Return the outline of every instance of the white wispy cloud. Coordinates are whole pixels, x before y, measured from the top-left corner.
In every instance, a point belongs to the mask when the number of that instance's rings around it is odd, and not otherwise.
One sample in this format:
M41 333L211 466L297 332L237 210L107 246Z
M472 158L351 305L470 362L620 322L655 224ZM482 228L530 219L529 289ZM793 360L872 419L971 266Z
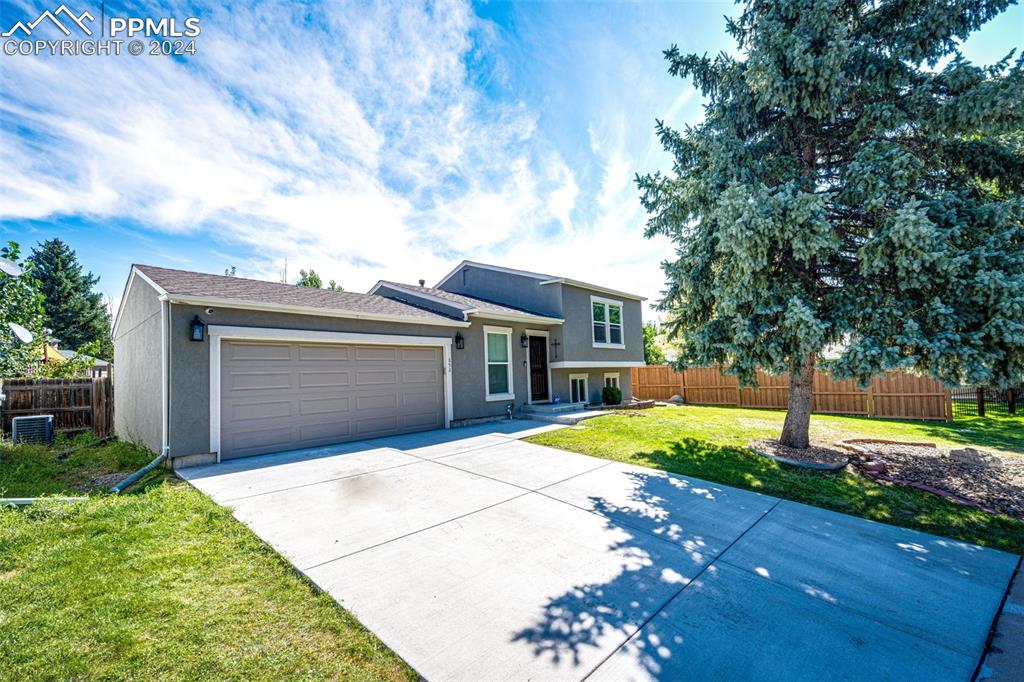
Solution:
M212 236L247 276L275 278L286 256L296 269L310 266L356 290L382 277L404 280L433 279L445 273L457 258L468 257L603 282L654 296L662 279L655 262L668 251L665 243L640 239L643 217L631 179L636 169L620 129L597 122L590 132L591 150L600 167L600 186L587 189L556 147L537 137L538 113L517 99L488 97L466 68L489 51L496 29L478 18L468 4L449 0L423 6L402 2L314 7L283 2L204 10L198 56L179 59L148 57L5 58L0 106L0 219L45 218L65 215L125 219L159 232ZM134 13L187 16L185 6L142 9ZM495 78L503 79L501 62L494 64Z

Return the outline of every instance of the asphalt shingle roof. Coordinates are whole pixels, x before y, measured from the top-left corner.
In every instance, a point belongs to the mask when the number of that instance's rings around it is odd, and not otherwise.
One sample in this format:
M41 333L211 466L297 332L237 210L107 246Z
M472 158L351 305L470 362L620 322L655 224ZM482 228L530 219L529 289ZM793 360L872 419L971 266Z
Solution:
M463 308L473 308L480 312L523 314L536 315L546 317L551 316L519 308L513 307L432 287L424 287L385 280L381 280L382 284L400 288L411 291L426 294L449 301Z
M170 294L283 305L290 305L367 314L401 317L423 322L461 320L461 315L457 318L448 316L378 295L349 292L340 292L258 280L180 270L147 265L134 265L137 269Z

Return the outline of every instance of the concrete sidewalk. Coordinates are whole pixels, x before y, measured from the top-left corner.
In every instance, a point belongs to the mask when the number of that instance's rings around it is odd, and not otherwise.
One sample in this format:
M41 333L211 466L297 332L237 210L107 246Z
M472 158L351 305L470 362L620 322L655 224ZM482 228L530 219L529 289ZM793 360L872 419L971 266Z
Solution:
M503 422L239 460L182 471L180 475L221 503L331 595L425 677L434 680L561 679L823 679L970 680L1017 561L1016 556L719 485L521 442L522 435L557 427L526 422Z

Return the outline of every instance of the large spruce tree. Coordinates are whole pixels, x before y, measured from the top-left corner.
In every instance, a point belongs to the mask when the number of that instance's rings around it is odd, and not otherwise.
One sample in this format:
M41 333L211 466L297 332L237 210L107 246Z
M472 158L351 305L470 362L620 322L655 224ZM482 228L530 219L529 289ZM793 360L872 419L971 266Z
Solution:
M87 343L94 342L102 358L108 360L112 358L112 343L110 337L110 320L109 313L102 300L102 295L93 289L100 279L89 272L84 272L73 249L58 238L42 242L33 249L30 259L34 266L33 274L40 283L40 290L43 295L47 326L63 348L77 349Z
M691 80L707 100L703 123L677 131L658 121L660 141L674 158L673 171L636 178L649 219L646 235L665 234L676 243L678 257L663 264L669 285L659 306L668 314L671 333L683 341L685 363L724 363L748 385L755 383L755 369L790 373L789 405L781 442L792 447L807 447L813 372L816 365L838 376L862 380L889 368L908 368L950 382L1008 383L1024 373L1024 73L1021 60L1010 56L992 67L974 66L957 53L957 43L1008 6L1009 1L944 1L750 0L726 29L739 45L739 57L684 55L674 46L665 52L671 74Z

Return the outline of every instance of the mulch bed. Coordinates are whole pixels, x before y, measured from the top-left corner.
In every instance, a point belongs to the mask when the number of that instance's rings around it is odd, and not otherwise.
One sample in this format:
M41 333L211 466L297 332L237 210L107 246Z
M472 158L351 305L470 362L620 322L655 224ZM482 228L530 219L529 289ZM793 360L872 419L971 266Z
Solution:
M944 497L988 511L1024 519L1024 456L1000 456L970 448L943 450L930 443L907 443L869 439L851 439L835 444L857 453L850 463L862 472L875 479L922 489Z
M849 454L838 450L811 444L807 449L796 449L781 445L777 440L765 439L750 442L749 447L755 453L784 463L808 468L834 470L843 468L850 458Z

